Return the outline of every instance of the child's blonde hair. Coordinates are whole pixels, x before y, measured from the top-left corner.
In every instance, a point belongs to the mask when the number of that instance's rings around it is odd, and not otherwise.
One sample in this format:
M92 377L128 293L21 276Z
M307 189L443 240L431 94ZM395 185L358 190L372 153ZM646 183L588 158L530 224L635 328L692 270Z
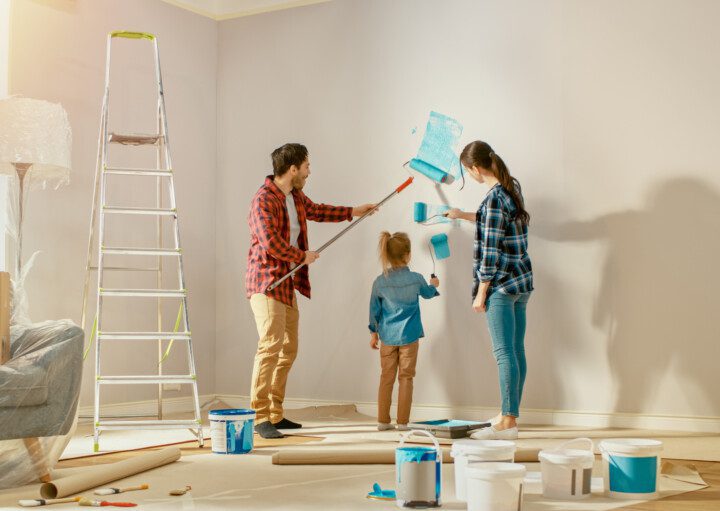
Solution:
M398 232L391 234L387 231L383 231L380 235L378 249L383 271L386 275L389 269L406 265L409 261L411 250L411 243L407 234L403 232Z

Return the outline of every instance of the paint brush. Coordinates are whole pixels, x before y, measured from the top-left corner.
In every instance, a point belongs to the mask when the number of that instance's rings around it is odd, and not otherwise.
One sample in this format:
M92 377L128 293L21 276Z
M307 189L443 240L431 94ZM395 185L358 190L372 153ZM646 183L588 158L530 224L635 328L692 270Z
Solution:
M37 499L19 500L18 504L23 507L33 507L64 503L74 502L78 502L82 497L69 497L71 498L49 499Z
M127 507L134 507L138 505L136 503L126 502L115 502L95 500L88 499L83 497L78 500L78 504L81 506L104 507L104 506Z
M149 488L149 484L142 484L142 485L123 488L103 488L95 490L93 494L100 495L108 495L117 494L130 491L145 490Z

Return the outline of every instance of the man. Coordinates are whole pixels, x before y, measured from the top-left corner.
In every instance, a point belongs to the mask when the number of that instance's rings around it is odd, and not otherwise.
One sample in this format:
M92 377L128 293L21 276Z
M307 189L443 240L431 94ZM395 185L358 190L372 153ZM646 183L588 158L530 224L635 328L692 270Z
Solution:
M288 374L297 353L299 313L295 290L311 298L308 266L319 258L319 254L309 250L306 220L321 222L339 222L361 216L374 208L375 204L367 204L353 208L315 204L302 191L310 172L307 148L300 144L286 144L272 152L273 175L266 177L265 182L253 198L248 219L251 233L251 244L248 256L246 279L247 296L254 314L259 337L252 378L251 407L257 411L255 431L264 438L280 438L284 436L278 429L300 429L301 425L283 417L283 402ZM272 290L267 288L302 262L306 265L297 271L293 278L288 278Z

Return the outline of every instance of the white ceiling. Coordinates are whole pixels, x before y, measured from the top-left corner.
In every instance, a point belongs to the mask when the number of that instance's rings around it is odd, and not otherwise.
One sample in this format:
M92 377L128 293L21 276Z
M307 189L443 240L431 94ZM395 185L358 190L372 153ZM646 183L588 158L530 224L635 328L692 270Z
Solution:
M168 3L189 10L197 14L205 16L219 21L223 20L269 12L278 10L287 9L331 1L332 0L162 0Z

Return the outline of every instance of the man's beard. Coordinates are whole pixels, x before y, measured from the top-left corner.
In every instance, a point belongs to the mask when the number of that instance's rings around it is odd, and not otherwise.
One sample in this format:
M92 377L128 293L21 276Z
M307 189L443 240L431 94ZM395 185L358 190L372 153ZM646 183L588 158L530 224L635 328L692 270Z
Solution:
M293 188L297 190L301 190L303 189L305 180L302 178L298 176L297 176L293 178L292 183Z

